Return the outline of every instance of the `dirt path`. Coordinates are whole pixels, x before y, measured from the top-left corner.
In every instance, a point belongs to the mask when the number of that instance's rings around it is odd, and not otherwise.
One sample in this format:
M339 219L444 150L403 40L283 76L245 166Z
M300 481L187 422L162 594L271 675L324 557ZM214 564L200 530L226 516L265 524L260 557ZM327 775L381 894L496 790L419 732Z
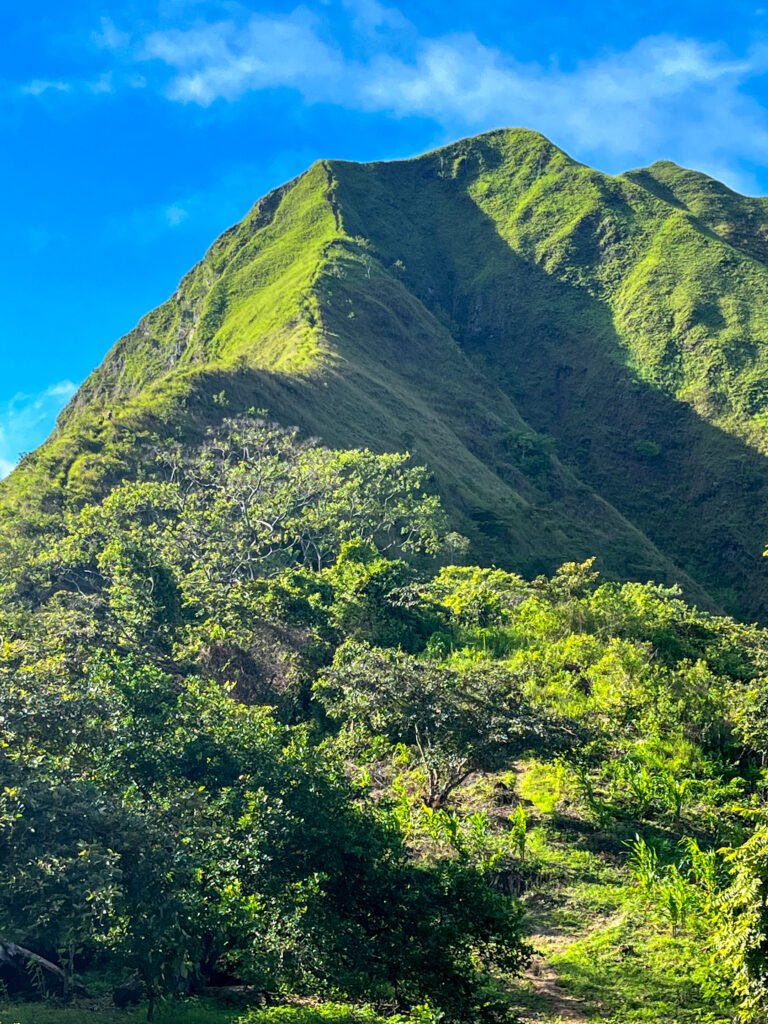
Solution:
M557 970L552 962L552 958L563 954L572 943L583 937L583 933L567 931L551 923L548 913L539 906L536 924L526 938L535 951L529 967L523 976L524 993L517 1014L520 1021L541 1024L584 1024L595 1019L595 1007L587 1005L583 1000L573 994L562 984ZM602 919L599 924L593 920L590 925L594 928L605 924Z
M519 1015L520 1021L541 1022L562 1022L562 1024L580 1024L589 1020L584 1004L569 993L560 985L558 975L544 955L536 954L524 976L539 1005L536 1009L523 1010ZM535 944L535 936L532 938Z

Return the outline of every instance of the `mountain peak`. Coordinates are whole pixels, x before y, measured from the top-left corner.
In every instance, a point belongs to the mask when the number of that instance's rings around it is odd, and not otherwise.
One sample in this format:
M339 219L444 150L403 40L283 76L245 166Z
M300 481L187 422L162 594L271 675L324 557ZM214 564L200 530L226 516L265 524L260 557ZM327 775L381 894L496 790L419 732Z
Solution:
M114 347L72 400L53 438L2 485L4 507L23 517L84 500L116 478L139 471L150 435L194 437L220 419L256 407L333 445L408 450L429 466L457 528L472 538L475 558L532 573L550 571L560 562L597 554L609 576L679 582L698 600L751 616L767 614L768 575L761 553L768 530L768 313L768 222L763 201L744 199L710 179L665 161L612 179L578 163L536 131L505 127L454 143L410 160L368 163L323 160L257 202L245 218L220 237L165 304L149 313Z

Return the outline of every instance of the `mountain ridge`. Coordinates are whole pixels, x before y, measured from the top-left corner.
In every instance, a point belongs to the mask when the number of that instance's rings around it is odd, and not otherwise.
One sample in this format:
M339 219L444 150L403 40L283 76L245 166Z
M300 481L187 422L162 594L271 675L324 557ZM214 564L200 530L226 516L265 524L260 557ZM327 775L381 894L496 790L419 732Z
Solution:
M768 532L768 344L768 240L768 205L665 161L611 178L578 163L537 132L503 128L400 162L321 161L261 199L242 221L222 234L169 298L116 344L65 409L52 439L21 465L0 491L6 516L20 520L84 500L111 479L138 471L147 434L196 435L225 415L257 406L332 445L407 449L430 467L457 528L471 537L477 559L530 572L550 572L559 562L596 554L607 575L681 583L694 600L747 617L765 617L768 576L760 554Z

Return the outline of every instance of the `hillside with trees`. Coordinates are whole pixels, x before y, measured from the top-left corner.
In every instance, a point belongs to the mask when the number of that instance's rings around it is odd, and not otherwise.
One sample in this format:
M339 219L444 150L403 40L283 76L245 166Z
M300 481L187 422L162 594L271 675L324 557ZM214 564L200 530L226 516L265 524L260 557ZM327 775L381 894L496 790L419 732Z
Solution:
M739 196L706 176L665 163L612 178L577 163L535 131L501 129L409 161L369 164L323 161L259 201L243 221L223 234L165 304L146 315L81 386L47 445L28 455L0 491L5 518L33 520L98 496L148 461L148 438L199 442L207 428L255 407L334 448L369 447L378 453L407 450L431 471L453 529L470 539L473 560L534 576L595 555L609 578L679 583L695 603L750 620L767 618L768 566L761 556L768 529L766 309L768 305L767 201Z
M575 162L537 133L505 129L409 161L365 165L326 160L269 195L212 246L171 297L117 344L71 400L51 438L0 484L0 1024L459 1024L604 1021L609 1024L717 1024L768 1021L768 477L768 201L741 197L706 176L665 163L611 178Z
M226 421L199 445L158 444L144 475L7 544L2 563L0 882L0 976L14 1003L9 1021L100 1019L114 1002L160 1020L271 1022L476 1021L534 1020L689 1021L763 1020L767 1009L768 958L765 949L768 824L765 817L768 632L688 606L673 587L601 580L591 561L565 564L553 576L533 578L461 564L467 548L408 456L330 450L255 416Z

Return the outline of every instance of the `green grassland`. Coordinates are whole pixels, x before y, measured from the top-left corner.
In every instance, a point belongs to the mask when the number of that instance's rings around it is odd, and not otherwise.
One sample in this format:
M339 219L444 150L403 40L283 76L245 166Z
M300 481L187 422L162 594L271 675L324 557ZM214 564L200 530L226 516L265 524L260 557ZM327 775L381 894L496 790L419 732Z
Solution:
M260 201L246 218L218 239L172 297L119 342L73 398L50 442L26 458L1 491L6 514L29 521L91 497L138 466L151 435L196 438L209 423L255 406L335 446L368 445L378 450L410 450L431 470L456 527L472 539L474 558L531 573L552 571L563 559L596 555L610 577L680 581L693 601L751 618L765 617L768 570L760 554L768 534L767 402L768 396L768 215L765 201L742 198L703 175L666 164L612 178L580 165L534 131L497 131L409 161L369 165L324 161Z

